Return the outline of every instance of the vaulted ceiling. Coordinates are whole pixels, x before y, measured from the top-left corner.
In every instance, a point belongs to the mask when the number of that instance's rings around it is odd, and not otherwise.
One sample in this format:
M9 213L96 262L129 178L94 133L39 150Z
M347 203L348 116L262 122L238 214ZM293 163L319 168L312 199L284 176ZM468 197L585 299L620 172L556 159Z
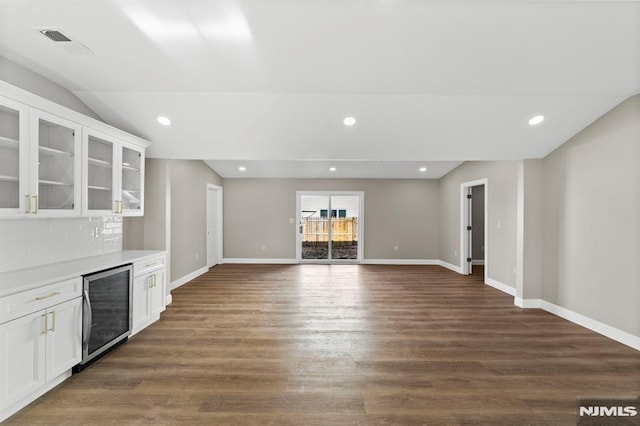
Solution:
M223 176L392 177L438 177L465 160L508 160L543 157L630 95L640 93L640 1L580 1L287 0L0 0L0 54L68 88L108 123L153 141L150 157L212 160L208 163ZM74 40L70 43L54 43L38 32L43 28L57 29ZM527 120L538 114L546 116L542 124L530 127ZM164 128L155 119L161 115L171 118L172 125ZM356 124L348 128L342 123L346 116L356 117Z

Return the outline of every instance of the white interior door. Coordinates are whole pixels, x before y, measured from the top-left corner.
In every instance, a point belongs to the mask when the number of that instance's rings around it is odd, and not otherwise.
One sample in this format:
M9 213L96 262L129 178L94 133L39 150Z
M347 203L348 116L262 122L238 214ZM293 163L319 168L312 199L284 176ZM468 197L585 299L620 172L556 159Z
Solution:
M221 188L210 184L207 189L207 266L212 267L219 264L221 255L222 227L221 222L222 224L222 205Z

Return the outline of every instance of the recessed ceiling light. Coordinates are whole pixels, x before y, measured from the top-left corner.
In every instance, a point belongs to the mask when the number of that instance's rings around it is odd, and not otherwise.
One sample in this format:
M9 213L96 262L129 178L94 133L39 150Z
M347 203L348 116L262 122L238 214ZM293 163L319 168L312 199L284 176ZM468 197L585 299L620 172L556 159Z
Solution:
M238 170L242 172L246 171L246 167L245 166L241 166L237 168L239 169Z
M427 167L422 167L418 170L421 172L425 172L427 171Z
M167 126L171 125L171 121L169 118L162 116L158 116L157 119L158 123L159 123L162 125Z
M330 172L334 172L336 171L336 167L330 167L329 170Z
M352 116L347 116L349 117L344 118L343 122L345 126L350 126L348 127L355 125L356 121L356 118Z
M539 124L543 122L545 118L543 115L539 115L532 117L528 122L528 123L530 126L534 126Z

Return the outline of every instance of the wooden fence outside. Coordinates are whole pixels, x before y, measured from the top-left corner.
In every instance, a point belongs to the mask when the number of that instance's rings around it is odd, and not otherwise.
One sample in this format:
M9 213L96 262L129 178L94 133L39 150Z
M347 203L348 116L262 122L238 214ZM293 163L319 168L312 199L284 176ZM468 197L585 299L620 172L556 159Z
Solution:
M303 242L328 242L329 234L329 219L320 217L307 217L305 221L303 229ZM332 241L343 242L350 242L358 240L357 235L358 226L356 217L338 218L331 218L332 236Z

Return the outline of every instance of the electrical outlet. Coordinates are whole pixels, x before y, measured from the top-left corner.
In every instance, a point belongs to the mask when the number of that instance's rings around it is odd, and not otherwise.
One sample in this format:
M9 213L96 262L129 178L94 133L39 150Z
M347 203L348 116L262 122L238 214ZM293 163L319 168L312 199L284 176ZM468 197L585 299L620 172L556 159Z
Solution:
M289 224L295 224L295 222L294 218L289 218Z
M200 259L200 253L196 253L195 255L195 259L198 260Z
M261 248L262 251L265 251L266 249L266 245L262 245Z
M457 249L454 249L454 256L458 256L458 252Z
M399 246L395 245L397 246L394 246L394 251L398 251L399 250Z
M501 227L501 221L497 221L497 228L500 229Z

